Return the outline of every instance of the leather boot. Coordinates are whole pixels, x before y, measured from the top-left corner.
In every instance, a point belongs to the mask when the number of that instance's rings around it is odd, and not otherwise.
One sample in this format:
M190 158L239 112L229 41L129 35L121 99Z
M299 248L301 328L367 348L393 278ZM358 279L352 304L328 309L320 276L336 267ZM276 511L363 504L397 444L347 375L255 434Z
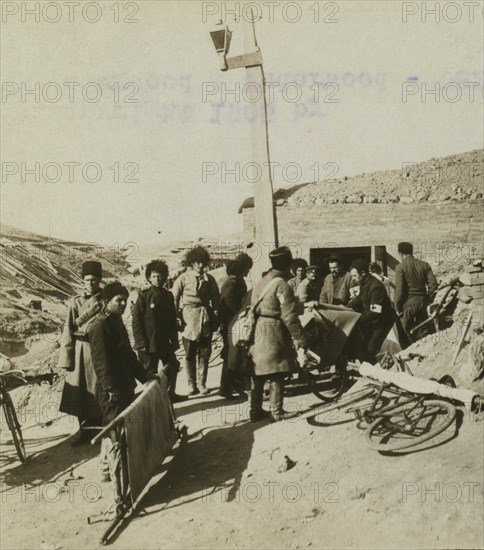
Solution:
M196 395L200 393L197 387L196 382L196 360L192 359L192 360L185 359L185 365L187 376L187 381L189 389L188 395Z
M282 420L284 416L283 406L284 384L284 378L275 378L270 381L270 403L271 421L276 422Z
M165 375L167 376L169 384L169 395L172 402L173 403L184 401L187 399L187 396L181 395L176 394L176 384L178 373L178 368L173 365L167 365L164 369Z
M234 381L234 373L229 369L228 365L228 361L224 358L221 376L219 395L229 400L238 399L233 393Z
M253 377L251 386L250 395L250 422L256 422L268 416L262 408L263 396L263 392L265 379L260 377Z
M200 388L200 394L205 395L209 393L206 387L206 383L208 370L208 362L209 362L207 358L199 357L198 360L197 375Z

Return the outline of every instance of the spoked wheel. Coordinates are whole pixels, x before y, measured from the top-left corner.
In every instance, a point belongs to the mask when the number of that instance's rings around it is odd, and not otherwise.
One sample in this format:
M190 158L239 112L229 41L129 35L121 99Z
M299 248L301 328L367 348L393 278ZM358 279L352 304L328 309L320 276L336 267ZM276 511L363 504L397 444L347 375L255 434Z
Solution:
M416 446L434 437L444 431L454 421L456 414L456 408L446 401L425 399L421 401L404 404L396 407L371 423L365 434L365 440L371 449L382 451L393 451L405 449Z
M310 384L312 393L321 400L326 402L331 401L341 396L346 389L347 377L346 366L342 367L332 368L322 372L311 378Z
M8 427L10 430L15 447L19 458L22 463L26 460L26 455L24 443L21 429L13 403L11 400L10 396L7 395L3 402L3 407Z
M338 367L333 366L330 368L318 370L317 368L310 370L305 370L304 374L306 382L311 392L322 401L329 402L341 396L345 390L347 385L347 374L346 365L336 366Z

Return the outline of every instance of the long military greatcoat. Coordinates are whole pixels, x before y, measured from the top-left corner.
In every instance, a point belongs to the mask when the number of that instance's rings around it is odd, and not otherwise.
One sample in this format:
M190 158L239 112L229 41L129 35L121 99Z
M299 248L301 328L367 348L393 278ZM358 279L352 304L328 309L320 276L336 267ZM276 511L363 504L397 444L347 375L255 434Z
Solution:
M280 271L271 270L255 287L252 297L252 306L257 303L262 292L269 282L276 277L282 278L264 296L261 302L256 309L257 318L254 343L252 349L255 375L268 375L281 372L294 372L296 368L296 354L292 338L302 345L304 337L298 315L302 313L300 300L294 296L294 292L283 278L284 276Z
M92 363L90 346L84 324L81 328L81 321L89 321L90 311L93 319L99 306L99 295L90 295L86 293L74 297L70 305L60 342L61 346L58 367L67 370L67 374L64 386L59 411L78 417L80 422L85 421L92 424L97 424L101 416L101 412L95 396L97 378Z

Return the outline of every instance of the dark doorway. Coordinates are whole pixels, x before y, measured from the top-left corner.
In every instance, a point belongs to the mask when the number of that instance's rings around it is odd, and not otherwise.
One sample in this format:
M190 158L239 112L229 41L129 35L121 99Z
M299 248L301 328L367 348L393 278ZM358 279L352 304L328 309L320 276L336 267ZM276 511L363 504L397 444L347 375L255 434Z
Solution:
M330 248L318 248L310 249L310 264L319 266L324 277L329 273L329 269L327 260L331 255L336 254L342 258L344 269L349 270L352 261L358 258L362 258L370 262L375 261L380 264L384 273L386 274L386 251L384 246L366 246L362 247L352 247Z

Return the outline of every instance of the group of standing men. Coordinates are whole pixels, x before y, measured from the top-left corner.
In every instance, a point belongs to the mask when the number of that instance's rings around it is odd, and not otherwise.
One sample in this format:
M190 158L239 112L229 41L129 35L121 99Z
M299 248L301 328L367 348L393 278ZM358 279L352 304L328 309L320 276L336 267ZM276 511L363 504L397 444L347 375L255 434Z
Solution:
M365 351L365 359L373 363L376 361L376 355L394 323L401 324L401 335L404 345L411 340L411 330L427 318L427 306L433 298L438 288L438 284L431 267L427 262L417 259L413 255L413 244L406 242L402 242L397 245L401 260L395 269L395 284L382 274L380 264L367 262L363 259L356 259L351 265L350 272L344 269L342 258L336 254L327 258L329 273L322 282L319 277L320 271L319 266L310 266L302 259L295 259L292 263L293 278L288 283L301 301L307 307L314 307L320 304L327 304L347 306L362 314L359 323L363 336ZM393 289L394 296L393 305L390 298L390 289Z
M322 284L318 281L319 267L309 266L301 259L293 260L290 249L283 246L268 254L272 267L249 293L244 279L252 268L252 261L247 254L240 254L226 265L228 277L220 291L213 276L206 272L211 258L205 248L197 245L186 254L187 270L178 277L171 291L164 288L169 275L166 263L156 259L146 266L145 275L150 287L140 291L134 306L132 325L136 354L131 345L122 317L127 305L128 291L120 282L110 283L101 290L102 268L100 262L85 262L81 268L85 291L74 298L70 306L62 337L59 365L68 371L60 407L61 411L77 417L82 428L73 442L75 446L90 438L89 428L106 424L132 402L135 396L136 379L143 383L154 378L162 368L168 378L170 399L175 402L187 399L175 392L180 363L175 354L179 347L178 334L181 330L189 395L208 394L206 383L213 333L220 327L223 339L222 357L223 361L220 395L231 400L234 390L244 396L246 389L250 394L250 419L255 422L268 415L273 422L285 418L283 407L284 380L289 373L297 371L296 355L308 345L298 317L306 307L311 308L320 303L348 306L361 313L360 325L365 341L365 359L374 362L381 345L397 317L381 278L372 275L369 263L362 259L355 260L347 273L338 255L328 258L330 272ZM406 330L425 315L426 305L438 286L429 264L414 258L411 243L399 243L402 260L396 271L395 305ZM230 327L243 305L251 305L256 316L258 332L251 350L251 380L238 376L233 344L230 340ZM270 413L262 409L263 389L267 381L270 387Z

